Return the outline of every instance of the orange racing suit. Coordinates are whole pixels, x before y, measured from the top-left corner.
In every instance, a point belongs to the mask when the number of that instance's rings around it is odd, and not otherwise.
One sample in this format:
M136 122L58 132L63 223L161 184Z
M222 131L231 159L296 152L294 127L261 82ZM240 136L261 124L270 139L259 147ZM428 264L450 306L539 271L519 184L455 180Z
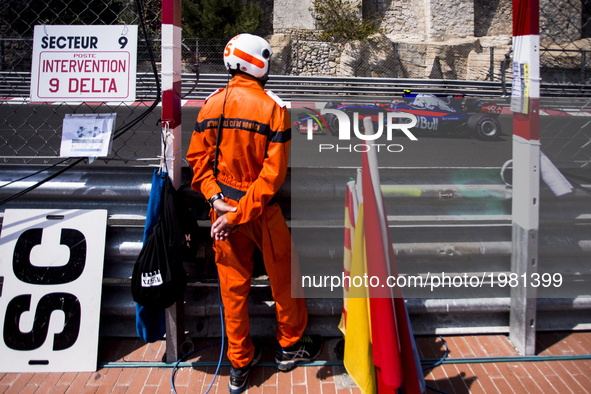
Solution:
M234 76L225 89L221 89L208 98L199 113L187 155L187 159L193 170L192 187L208 200L215 194L223 192L226 202L238 209L234 212L225 213L226 218L232 227L239 226L225 241L214 240L215 259L218 269L222 299L225 309L226 333L228 337L228 357L236 369L248 364L254 355L254 348L249 333L249 320L247 300L253 269L253 256L256 246L262 251L265 266L269 279L276 308L277 327L276 336L280 346L287 347L295 344L302 335L307 323L307 310L304 298L292 298L292 285L297 286L298 280L294 276L292 284L292 242L290 233L279 205L272 200L284 181L287 170L291 137L290 118L284 103L270 92L264 91L260 82L246 74L239 73ZM218 117L223 112L224 118L220 144L217 181L213 173ZM213 209L209 212L212 223L219 217ZM293 264L297 264L297 256L294 249Z

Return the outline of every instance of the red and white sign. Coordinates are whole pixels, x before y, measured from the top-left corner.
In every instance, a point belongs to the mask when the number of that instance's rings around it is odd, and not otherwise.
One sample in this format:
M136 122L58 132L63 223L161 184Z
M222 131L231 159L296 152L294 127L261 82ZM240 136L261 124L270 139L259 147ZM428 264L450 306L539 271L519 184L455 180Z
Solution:
M137 26L115 25L36 25L34 32L31 83L31 100L35 102L58 101L135 101L137 57Z

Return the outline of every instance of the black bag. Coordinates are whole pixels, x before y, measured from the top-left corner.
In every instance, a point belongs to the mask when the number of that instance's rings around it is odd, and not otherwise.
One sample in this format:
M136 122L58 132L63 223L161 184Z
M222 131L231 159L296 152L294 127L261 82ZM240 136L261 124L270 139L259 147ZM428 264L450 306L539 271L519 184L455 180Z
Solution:
M184 193L182 188L187 185L183 185L180 189L175 192L175 205L180 226L182 243L181 251L183 260L189 263L196 263L196 257L199 247L199 227L197 221L196 210L191 200L191 196Z
M183 249L185 245L185 238L178 216L183 214L177 211L177 205L178 197L170 179L166 177L162 193L162 202L159 220L154 227L153 232L147 239L142 248L134 266L131 285L133 300L139 304L153 308L167 308L174 304L182 295L187 283L187 274L183 267Z

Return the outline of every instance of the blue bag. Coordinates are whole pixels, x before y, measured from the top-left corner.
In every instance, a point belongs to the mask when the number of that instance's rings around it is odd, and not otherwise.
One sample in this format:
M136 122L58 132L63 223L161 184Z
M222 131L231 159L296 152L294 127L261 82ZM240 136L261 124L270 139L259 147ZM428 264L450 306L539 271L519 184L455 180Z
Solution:
M165 310L161 308L157 308L141 305L136 302L136 331L139 338L150 343L163 339L166 332L165 323ZM161 199L164 182L167 177L167 173L159 170L155 170L153 176L151 189L146 217L143 239L144 244L148 237L153 233L153 229L159 218L161 207Z

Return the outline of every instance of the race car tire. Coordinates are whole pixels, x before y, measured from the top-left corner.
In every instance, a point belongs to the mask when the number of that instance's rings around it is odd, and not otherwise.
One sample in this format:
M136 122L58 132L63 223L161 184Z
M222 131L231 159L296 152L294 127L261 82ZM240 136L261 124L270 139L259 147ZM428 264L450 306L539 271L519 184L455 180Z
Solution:
M501 134L502 128L500 124L497 119L486 114L473 114L468 121L468 126L470 130L475 131L478 137L483 140L494 140Z
M339 136L339 121L337 116L333 114L328 114L325 118L327 122L328 129L331 134L335 136Z
M339 134L339 122L337 116L333 114L328 114L324 116L327 124L328 130L331 134L335 136ZM325 109L338 109L342 104L341 102L333 101L326 103Z

